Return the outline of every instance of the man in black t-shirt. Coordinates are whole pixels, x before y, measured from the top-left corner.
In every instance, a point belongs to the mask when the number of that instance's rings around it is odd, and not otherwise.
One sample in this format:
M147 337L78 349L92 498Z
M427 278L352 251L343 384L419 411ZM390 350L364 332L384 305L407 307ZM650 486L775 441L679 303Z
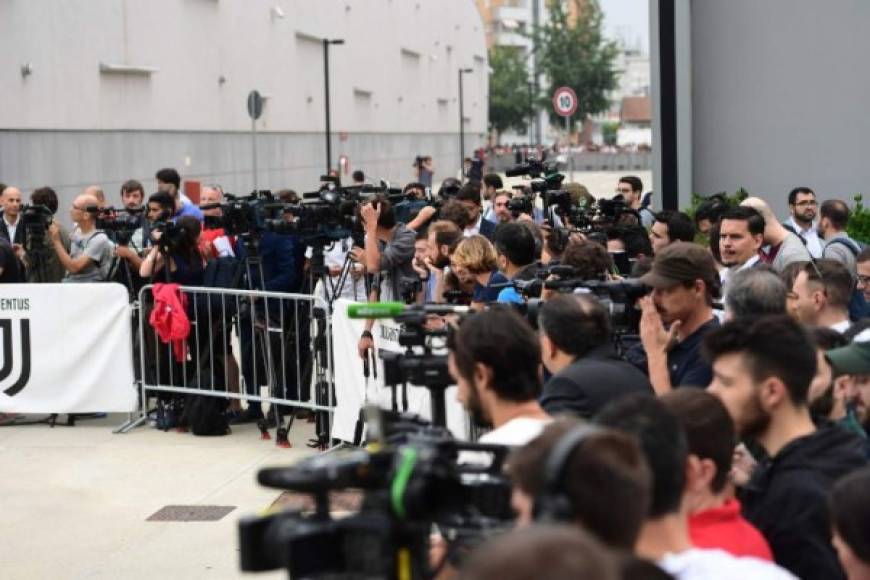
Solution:
M4 239L0 239L0 283L22 283L24 281L18 260L10 243Z

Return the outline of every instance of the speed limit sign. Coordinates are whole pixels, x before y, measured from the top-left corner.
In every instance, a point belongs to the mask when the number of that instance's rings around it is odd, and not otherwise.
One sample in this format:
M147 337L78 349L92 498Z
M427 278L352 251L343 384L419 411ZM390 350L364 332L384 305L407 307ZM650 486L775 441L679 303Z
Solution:
M569 87L560 87L555 92L553 98L553 104L555 112L560 116L569 117L575 113L578 107L578 100L575 91Z

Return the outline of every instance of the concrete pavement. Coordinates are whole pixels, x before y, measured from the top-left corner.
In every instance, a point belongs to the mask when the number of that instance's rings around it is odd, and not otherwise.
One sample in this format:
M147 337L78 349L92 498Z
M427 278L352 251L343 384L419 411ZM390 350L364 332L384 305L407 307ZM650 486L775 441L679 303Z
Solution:
M271 441L261 441L255 425L234 426L230 436L210 438L140 427L125 435L114 435L111 430L123 421L123 415L110 415L105 419L81 421L74 427L22 426L0 428L0 577L9 580L26 580L52 577L71 580L180 578L193 579L257 578L267 580L286 577L286 573L243 574L239 571L236 524L240 516L268 507L281 493L260 487L255 480L257 469L269 465L287 465L314 452L305 445L314 432L312 424L296 421L290 435L292 449L280 449ZM234 510L217 522L152 522L145 519L166 505L210 505L235 506Z

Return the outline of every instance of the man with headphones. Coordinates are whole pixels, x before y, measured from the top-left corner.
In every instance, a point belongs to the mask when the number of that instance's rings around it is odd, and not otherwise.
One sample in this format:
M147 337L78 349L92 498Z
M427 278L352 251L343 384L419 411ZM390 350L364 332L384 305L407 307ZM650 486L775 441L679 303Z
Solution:
M599 427L568 418L562 418L552 423L535 439L512 454L508 462L508 469L514 484L512 503L517 514L517 527L523 527L535 523L564 523L577 524L589 531L610 548L629 551L633 549L648 509L652 483L650 472L639 446L633 438L617 431Z

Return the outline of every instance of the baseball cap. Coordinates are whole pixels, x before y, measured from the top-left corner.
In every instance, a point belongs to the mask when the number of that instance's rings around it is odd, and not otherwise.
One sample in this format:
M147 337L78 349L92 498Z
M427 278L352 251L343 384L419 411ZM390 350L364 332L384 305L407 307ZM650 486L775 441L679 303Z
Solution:
M841 375L845 374L856 375L866 375L870 374L870 329L867 329L855 336L852 343L846 346L827 351L826 356L832 367L835 375Z
M696 244L688 242L674 242L661 250L654 258L651 270L640 278L641 282L654 288L667 289L682 283L701 279L713 289L713 294L717 295L719 279L712 257L706 249Z

